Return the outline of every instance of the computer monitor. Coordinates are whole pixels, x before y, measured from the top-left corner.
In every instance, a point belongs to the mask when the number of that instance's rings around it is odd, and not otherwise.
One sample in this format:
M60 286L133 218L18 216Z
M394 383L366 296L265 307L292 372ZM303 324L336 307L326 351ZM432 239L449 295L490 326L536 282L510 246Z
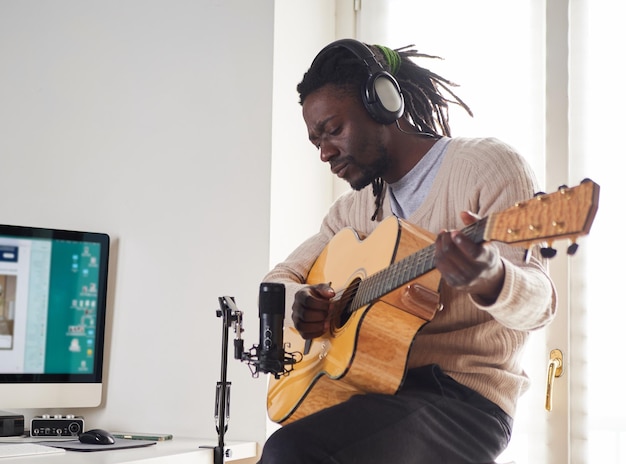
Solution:
M110 240L108 234L6 225L0 225L0 410L30 408L73 408L98 406L102 402L104 336Z

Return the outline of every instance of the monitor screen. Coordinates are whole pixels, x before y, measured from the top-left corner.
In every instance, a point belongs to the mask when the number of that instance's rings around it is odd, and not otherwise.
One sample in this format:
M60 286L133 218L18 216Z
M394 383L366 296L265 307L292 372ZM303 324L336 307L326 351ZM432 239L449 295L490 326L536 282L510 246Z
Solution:
M100 405L102 397L102 385L105 315L110 241L107 234L53 229L0 225L0 409L27 408L91 407Z

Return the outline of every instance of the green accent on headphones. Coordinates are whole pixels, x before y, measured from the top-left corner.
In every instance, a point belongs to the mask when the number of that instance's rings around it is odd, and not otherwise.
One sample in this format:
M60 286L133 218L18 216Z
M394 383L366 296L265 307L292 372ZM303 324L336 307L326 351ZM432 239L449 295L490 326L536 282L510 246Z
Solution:
M396 51L389 48L385 46L379 45L375 45L383 54L390 68L390 74L395 75L399 69L401 64L401 59L400 55Z

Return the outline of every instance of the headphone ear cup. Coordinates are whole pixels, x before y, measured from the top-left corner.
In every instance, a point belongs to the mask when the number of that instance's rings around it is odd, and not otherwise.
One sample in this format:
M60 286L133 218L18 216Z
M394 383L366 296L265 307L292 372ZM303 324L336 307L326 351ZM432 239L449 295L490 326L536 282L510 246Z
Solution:
M386 72L379 72L369 76L364 88L362 97L366 108L372 118L379 123L387 125L392 123L401 117L404 111L404 101L402 93L397 82L393 76Z

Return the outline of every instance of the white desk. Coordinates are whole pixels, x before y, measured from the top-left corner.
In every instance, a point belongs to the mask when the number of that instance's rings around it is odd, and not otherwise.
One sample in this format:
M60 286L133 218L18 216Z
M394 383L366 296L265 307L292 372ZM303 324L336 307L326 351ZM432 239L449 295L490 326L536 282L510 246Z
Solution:
M154 445L140 448L122 449L88 452L66 451L65 453L24 457L8 458L0 458L0 464L23 464L27 463L48 464L213 464L213 448L200 448L200 446L213 446L217 445L217 440L207 440L196 438L175 438L171 440L159 441ZM242 442L226 441L225 450L226 454L225 461L229 462L257 457L256 442Z

